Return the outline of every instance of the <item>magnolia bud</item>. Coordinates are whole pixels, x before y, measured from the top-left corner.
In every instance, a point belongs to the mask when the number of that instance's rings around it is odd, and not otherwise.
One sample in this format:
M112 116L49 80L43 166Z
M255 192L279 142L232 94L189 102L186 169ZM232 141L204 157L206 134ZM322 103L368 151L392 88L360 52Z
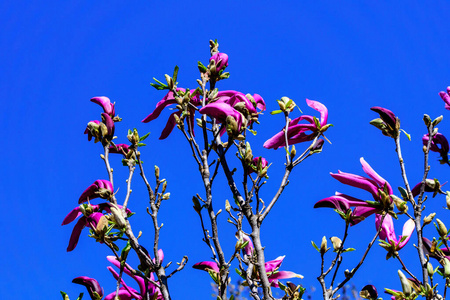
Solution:
M238 125L235 119L231 116L227 116L226 119L227 133L231 134L238 133L239 130Z
M167 181L164 181L163 185L162 186L162 192L163 194L166 190L167 186Z
M429 261L427 264L427 269L428 275L429 277L433 277L434 273L434 269L431 263Z
M322 255L325 254L328 249L327 248L327 240L325 235L322 239L322 240L320 248L320 252Z
M295 157L296 155L296 150L295 145L293 145L291 150L290 153L290 157L292 161Z
M450 262L445 256L440 262L441 264L444 268L444 275L445 277L449 277L450 275Z
M394 195L391 195L391 199L392 198L394 203L399 211L402 212L407 212L408 209L407 202Z
M443 117L442 115L438 117L434 120L433 121L432 125L435 126L437 125L442 121Z
M342 243L342 242L340 238L336 237L331 237L330 239L333 245L333 248L336 253L341 247Z
M165 193L162 197L162 200L168 200L170 197L170 192L167 192L169 193Z
M431 122L431 119L429 115L425 114L424 114L423 118L424 122L427 127L430 126Z
M446 193L446 204L448 209L450 209L450 193L448 190Z
M436 219L437 225L438 223L437 228L438 232L441 237L445 237L447 234L447 229L445 225L440 219Z
M402 270L398 270L398 274L401 282L403 293L406 295L404 296L409 296L411 293L411 286L409 281L406 277L401 271Z
M424 218L423 222L423 226L427 225L427 224L431 223L434 218L436 214L437 213L432 213L430 214L426 217Z
M155 170L155 177L158 178L159 178L160 174L160 170L158 166L156 165L154 166Z
M111 205L110 209L115 221L121 228L125 228L126 226L126 221L123 216L122 213L123 212L114 205Z
M227 212L230 212L231 208L231 206L228 200L226 200L225 204L225 208Z

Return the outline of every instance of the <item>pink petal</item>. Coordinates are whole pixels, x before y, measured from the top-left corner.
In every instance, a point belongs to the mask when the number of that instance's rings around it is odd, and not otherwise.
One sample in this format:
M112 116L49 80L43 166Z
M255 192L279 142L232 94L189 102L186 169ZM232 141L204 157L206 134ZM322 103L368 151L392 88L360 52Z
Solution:
M360 160L363 169L366 174L370 177L377 183L380 188L383 188L386 184L389 195L393 195L393 191L389 183L377 173L376 173L370 165L365 161L363 157L361 157Z
M320 118L320 125L323 126L327 123L328 114L328 110L325 105L317 101L306 99L307 105L316 110L319 112L320 112L321 117Z

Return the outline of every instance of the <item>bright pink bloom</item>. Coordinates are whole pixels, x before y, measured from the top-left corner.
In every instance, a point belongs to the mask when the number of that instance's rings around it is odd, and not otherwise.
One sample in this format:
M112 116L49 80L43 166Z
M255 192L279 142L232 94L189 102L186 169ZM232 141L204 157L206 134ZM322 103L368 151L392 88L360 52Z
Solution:
M382 228L379 235L380 239L385 240L389 243L393 243L396 247L396 251L400 250L406 245L410 238L415 228L415 224L412 219L408 219L404 224L403 228L402 235L397 239L394 228L393 220L390 215L386 215L382 224ZM380 226L380 223L382 219L382 215L376 214L376 221L375 223L377 231ZM402 240L403 237L407 237Z
M218 53L220 52L216 53L212 56L211 55L210 62L213 60L214 60L216 65L216 70L219 71L226 68L228 65L228 55L224 53Z
M131 268L127 263L125 269L124 267L124 272L135 280L139 286L140 292L126 285L123 279L121 280L122 288L121 287L122 292L121 292L124 297L126 297L122 299L136 299L140 300L144 298L146 291L145 280L141 277L133 275L130 271ZM151 296L157 295L156 299L164 299L158 287L156 287L153 283L149 282L147 287L149 291ZM120 263L115 256L107 256L108 261L112 263L116 267L120 269ZM117 281L120 275L111 267L107 267ZM110 299L114 299L115 291L106 297L105 300ZM164 256L161 248L158 252L161 261ZM150 279L154 281L155 279L153 273L150 274Z
M441 163L449 163L448 158L448 153L450 149L448 141L444 135L440 133L438 133L433 136L433 138L431 142L430 149L431 151L439 153L441 156ZM429 138L429 134L427 134L422 137L423 145L427 146L428 144Z
M288 141L289 145L291 145L307 141L313 140L317 135L321 133L321 129L327 124L328 112L327 108L321 103L317 101L306 99L307 105L312 108L320 112L321 116L319 121L320 127L315 124L313 116L305 115L299 117L289 122L288 127ZM283 127L281 131L265 142L263 146L268 149L277 149L286 146L285 127ZM298 123L303 120L309 122L306 124L300 124ZM311 133L307 134L308 131L311 131Z
M111 117L114 117L115 115L115 105L112 103L111 102L109 98L104 96L99 96L101 97L93 97L90 101L95 103L101 106L106 114L107 114Z
M115 146L111 145L110 145L109 149L109 153L123 154L127 154L129 150L129 145L125 144L115 144Z
M103 297L103 290L97 280L86 276L81 276L73 279L72 282L78 284L82 285L86 287L91 298L92 299L96 299L94 295L94 291L95 292L101 297Z
M212 271L216 273L219 273L219 268L216 262L206 261L202 262L200 262L193 265L193 268L205 271Z
M261 167L262 171L266 166L267 168L268 164L267 160L263 157L254 157L251 164L248 169L248 173L250 174L257 171L259 159L261 158Z
M89 122L84 132L84 134L88 134L88 141L91 141L93 136L94 137L100 139L101 137L100 127L99 127L101 122L97 120L93 120Z
M290 271L279 271L279 269L285 257L286 256L279 256L274 260L265 262L265 269L268 276L269 283L274 287L279 287L278 279L299 278L303 278L303 276ZM248 244L244 247L243 252L246 256L251 256L253 252L254 248L253 244L249 236L243 234L243 241L246 242L248 241Z
M445 109L450 110L450 86L448 87L447 88L447 92L442 91L440 92L439 93L440 96L445 103Z
M89 227L95 231L98 223L100 220L104 215L102 213L98 212L94 212L88 216L85 216L81 217L75 225L72 232L67 249L67 252L74 250L77 245L80 236L82 231L85 227ZM62 225L65 225L64 221Z
M219 91L217 94L216 101L214 102L221 103L226 103L233 107L239 103L244 103L245 108L247 109L249 113L254 115L258 114L256 109L257 107L260 111L264 111L266 107L263 98L258 94L253 94L253 103L247 96L240 92L231 90L226 91Z
M226 124L226 120L228 116L233 117L237 124L237 130L240 131L244 121L244 118L242 114L227 103L218 102L214 102L206 105L198 111L202 114L205 114L212 118L215 118L219 123Z
M155 119L160 115L164 108L173 104L177 104L173 92L169 91L162 100L157 103L154 111L141 121L147 123ZM175 112L170 115L167 123L159 139L163 139L167 138L172 131L176 124L174 114L179 116L182 114L179 112ZM192 127L195 123L195 108L190 109L190 114L188 118L187 117L188 121ZM201 101L198 94L192 98L190 103L195 106L201 105ZM185 89L181 88L177 88L177 91L185 92ZM191 95L195 90L190 91Z
M107 180L97 180L87 188L81 195L78 202L80 204L96 198L100 197L104 199L108 199L113 193L113 188L111 183Z
M386 193L388 195L392 195L393 191L389 183L374 171L368 163L362 158L360 160L364 171L370 178L363 177L355 174L345 173L340 171L336 174L330 173L332 177L344 184L363 189L371 193L374 200L383 205L380 192ZM346 195L337 193L339 194L323 199L317 202L314 207L316 208L321 207L329 207L337 209L345 213L351 207L355 207L352 214L355 218L351 222L353 226L372 214L381 211L384 207L381 205L376 205L370 204L362 200ZM392 204L392 199L389 200Z

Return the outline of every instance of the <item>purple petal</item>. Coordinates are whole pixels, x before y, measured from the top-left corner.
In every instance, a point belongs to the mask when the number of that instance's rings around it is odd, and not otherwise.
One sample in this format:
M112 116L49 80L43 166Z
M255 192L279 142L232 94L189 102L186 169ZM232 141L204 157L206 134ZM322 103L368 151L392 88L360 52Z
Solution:
M254 94L253 97L257 105L257 108L261 110L262 111L266 110L266 105L264 99L258 94Z
M409 219L410 220L406 221L403 227L402 235L400 238L400 239L405 236L407 237L404 241L398 244L399 249L403 248L407 243L411 237L412 234L415 228L415 224L413 220Z
M72 282L78 284L85 286L87 288L88 292L92 299L94 299L94 295L93 292L95 292L101 297L103 297L103 290L97 280L86 276L80 276L73 279Z
M392 188L388 182L377 173L376 173L370 165L365 161L363 157L360 158L360 159L364 172L376 182L380 188L384 188L385 184L386 185L389 195L391 195L394 193L393 192Z
M141 122L147 123L157 118L165 107L176 103L173 92L169 91L162 100L159 101L156 105L156 107L154 111L145 118ZM184 91L184 89L181 90Z
M447 87L447 92L442 92L444 91L439 92L439 94L442 99L445 103L445 108L448 110L450 110L450 87Z
M99 96L101 97L94 97L89 100L99 105L103 108L104 112L111 116L114 116L115 112L114 104L112 104L109 98L104 96Z
M251 239L248 235L244 234L243 235L242 237L244 242L247 242L248 240L248 243L244 248L243 250L244 254L248 255L252 255L254 247Z
M371 193L376 201L377 199L378 201L378 187L375 181L372 180L361 176L349 173L347 173L339 171L339 173L337 174L330 173L332 177L336 179L340 182L344 184L363 189Z
M78 242L82 231L86 225L87 220L85 216L81 217L75 225L72 232L69 242L69 244L67 248L67 252L74 250Z
M130 271L130 269L133 269L127 263L125 268L124 266L124 272L135 280L138 284L140 288L141 292L141 293L145 293L145 282L143 278L133 275ZM118 261L117 260L115 256L107 256L107 260L113 264L116 267L120 269L120 262Z
M177 115L178 117L181 115L181 111L177 111L177 112L172 113L169 117L165 127L162 132L159 138L161 140L162 140L168 137L173 130L176 124L176 121L174 115Z
M276 260L269 261L265 263L265 267L266 273L271 273L280 267L285 257L286 256L280 256L275 259Z
M139 299L139 300L144 299L140 296L136 297L131 294L128 290L122 287L120 287L118 295L120 300L124 300ZM114 300L116 295L116 290L105 297L104 300ZM128 289L136 291L135 290L131 288Z
M395 233L392 217L390 215L386 215L382 224L382 228L379 234L380 239L389 241L393 241L397 244L397 239ZM378 230L382 219L382 215L377 214L376 217L376 229Z
M320 125L322 126L326 125L328 116L328 110L325 105L317 101L306 99L307 105L312 108L320 112L321 117L320 120Z
M200 262L193 265L193 268L196 269L202 270L206 271L211 270L217 273L220 271L216 262L204 261L205 262Z
M62 225L66 225L70 223L80 216L82 214L80 210L80 207L76 207L70 212L69 213L64 219L62 223Z
M397 128L396 127L397 118L393 112L385 108L376 106L374 107L372 107L371 110L377 112L380 116L381 119L393 129Z

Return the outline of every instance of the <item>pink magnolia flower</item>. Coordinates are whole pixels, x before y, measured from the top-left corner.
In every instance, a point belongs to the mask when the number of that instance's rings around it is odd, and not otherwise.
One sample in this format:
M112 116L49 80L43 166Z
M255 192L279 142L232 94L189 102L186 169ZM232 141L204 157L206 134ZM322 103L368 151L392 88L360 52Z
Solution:
M97 293L100 298L104 297L103 296L103 290L97 280L86 276L80 276L73 279L72 282L78 284L82 285L86 287L91 298L92 299L97 299L94 293Z
M108 199L113 193L113 188L111 183L107 180L97 180L87 188L81 195L78 202L80 204L96 198L100 197L104 199Z
M218 266L216 262L208 261L202 261L204 262L200 262L193 265L193 268L196 269L206 271L211 271L217 273L220 271Z
M98 223L99 223L101 218L105 216L102 213L98 212L93 212L93 213L87 216L85 216L81 217L75 225L72 232L67 249L67 252L74 250L77 245L80 236L82 231L85 227L88 227L95 231L96 231ZM63 221L63 225L65 225L64 223Z
M231 90L225 91L218 91L215 102L222 103L228 103L231 107L235 107L237 104L242 103L249 113L253 115L258 115L257 109L264 111L266 107L265 103L263 99L259 94L255 94L252 96L247 96L240 92ZM243 111L240 112L243 113Z
M408 219L404 224L403 228L402 235L397 239L394 228L393 219L388 213L385 217L381 227L382 228L379 234L380 239L385 240L389 243L394 245L396 251L400 250L406 245L410 238L415 228L415 224L412 219ZM377 213L375 225L377 230L379 229L382 218L382 215L378 214Z
M448 153L450 149L448 141L444 135L440 133L438 133L433 136L431 143L430 148L431 151L439 153L441 156L441 161L440 159L441 164L449 163L448 157ZM423 145L427 146L428 144L429 138L429 134L427 134L423 136L422 141L423 141Z
M264 170L268 165L268 161L263 157L254 157L251 163L251 164L248 169L248 174L250 174L254 172L258 172L258 163L261 158L261 170Z
M238 111L228 104L221 102L215 102L206 105L199 110L200 114L205 114L212 118L215 118L219 123L224 124L228 124L227 118L233 118L236 123L237 128L234 129L238 132L234 132L235 133L240 132L242 128L241 128L245 121L243 115ZM233 131L235 130L229 129Z
M93 120L88 123L86 128L84 132L84 134L88 134L88 141L92 141L92 137L94 137L96 142L98 142L101 138L100 121L96 120Z
M128 153L129 149L129 145L125 144L115 144L115 146L111 145L110 145L109 149L109 153L122 154L126 155Z
M371 121L370 123L381 130L383 134L384 135L389 136L395 138L398 136L400 127L400 122L393 112L388 109L381 107L375 106L377 107L372 107L371 110L376 112L380 115L380 119L376 119Z
M289 122L288 127L288 134L287 132L289 146L291 145L307 141L311 141L318 135L319 135L328 128L327 126L328 111L326 107L321 103L317 101L306 99L307 105L312 108L320 112L321 117L318 126L315 122L313 116L305 115L299 117ZM285 130L284 126L281 131L265 142L263 146L268 149L277 149L286 146ZM300 124L298 123L303 120L309 122L305 124L304 123ZM311 133L307 134L308 131L311 131Z
M157 103L154 111L141 121L147 123L157 118L166 107L177 103L173 92L169 91L162 100ZM176 124L175 119L175 115L180 116L181 112L177 111L177 112L172 113L169 117L168 121L159 139L163 139L167 138L172 131ZM189 117L187 118L190 123L192 127L195 123L195 109L191 107ZM190 103L195 106L201 105L201 101L198 94L192 98ZM185 89L181 88L177 88L177 91L185 92ZM195 90L190 91L191 95Z
M210 62L213 60L214 60L216 65L216 70L219 71L226 68L228 65L228 55L224 53L218 53L220 52L216 53L212 56L211 55Z
M109 98L104 96L99 96L101 97L94 97L89 100L101 106L106 114L107 114L111 117L114 117L115 115L115 104L111 103L110 99Z
M340 171L336 174L330 173L332 177L345 184L365 190L372 194L374 200L380 204L377 205L343 194L338 193L334 196L322 199L314 205L315 208L322 207L329 207L334 208L344 213L346 213L350 207L355 207L352 213L351 225L355 225L364 219L374 213L381 211L386 205L390 205L393 201L390 195L392 195L393 191L389 183L374 171L370 165L362 158L360 160L364 171L370 178L363 177L355 174L345 173Z
M289 271L280 271L279 269L285 257L286 256L279 256L274 260L265 262L265 268L268 278L270 284L274 287L279 287L278 280L282 279L295 278L303 278L303 276L299 274ZM249 256L253 255L254 247L250 237L244 234L242 238L244 242L249 242L242 250L245 256Z
M439 93L440 96L445 103L445 109L450 110L450 86L448 87L447 88L447 92L442 91L440 92Z
M123 270L128 275L134 279L137 283L139 287L139 292L133 288L128 286L122 278L121 281L122 286L119 291L120 299L136 299L140 300L144 298L147 288L148 288L150 294L152 299L164 299L158 287L151 282L149 282L146 288L145 280L141 277L135 275L129 270L134 270L127 263ZM112 263L116 267L120 269L120 263L115 256L107 256L108 261ZM119 278L119 274L111 267L107 267L112 274L117 281ZM104 300L110 300L114 299L116 292L114 292L106 296ZM163 260L164 256L163 252L161 249L158 251L158 255L161 261ZM150 273L150 278L153 282L155 279L154 274Z

